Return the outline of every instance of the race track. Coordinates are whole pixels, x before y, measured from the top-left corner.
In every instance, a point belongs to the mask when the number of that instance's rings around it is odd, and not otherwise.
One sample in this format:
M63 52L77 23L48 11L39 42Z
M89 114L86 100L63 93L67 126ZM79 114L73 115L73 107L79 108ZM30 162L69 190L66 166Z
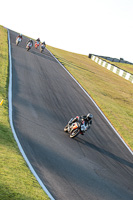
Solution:
M25 36L20 46L15 46L15 39L17 35L14 31L10 31L12 59L13 89L12 93L13 109L13 122L16 133L24 151L34 169L52 196L57 200L133 200L133 156L128 150L102 115L90 99L70 76L46 49L42 55L41 53L33 47L28 53L25 48L27 39ZM77 115L87 114L90 111L94 116L92 128L83 136L81 135L74 139L70 139L68 134L63 132L63 128L71 117L75 117Z

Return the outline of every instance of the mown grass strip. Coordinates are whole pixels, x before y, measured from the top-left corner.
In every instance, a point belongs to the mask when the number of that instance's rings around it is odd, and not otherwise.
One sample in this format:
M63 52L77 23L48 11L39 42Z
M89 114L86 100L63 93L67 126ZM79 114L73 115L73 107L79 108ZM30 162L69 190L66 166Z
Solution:
M8 73L9 69L8 64L8 45L7 30L0 26L0 102L3 98L4 100L3 104L4 105L0 106L0 199L3 200L43 200L47 200L49 199L47 195L46 195L37 181L30 171L25 162L19 151L19 150L15 141L10 127L8 115L8 81L9 83L8 77Z
M106 59L102 58L100 59L104 60L109 63L116 66L121 69L122 69L127 72L131 74L133 74L133 65L131 64L124 63L116 62L112 62Z
M49 46L47 47L53 54L66 68L77 80L90 95L101 109L105 115L109 120L121 136L131 149L133 149L133 94L133 88L132 83L126 80L115 74L110 71L103 68L92 60L87 57L88 56L68 52L66 51Z

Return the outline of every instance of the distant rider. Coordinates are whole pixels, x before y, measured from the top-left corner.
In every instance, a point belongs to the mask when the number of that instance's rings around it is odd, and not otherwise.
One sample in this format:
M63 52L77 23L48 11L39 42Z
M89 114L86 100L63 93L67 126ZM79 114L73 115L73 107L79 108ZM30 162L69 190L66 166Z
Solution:
M40 38L39 37L36 41L40 42Z
M34 42L37 42L37 44L40 44L40 38L39 38Z
M41 48L43 48L43 50L46 46L46 45L45 41L41 43Z
M30 43L32 47L33 45L33 41L34 40L30 39L27 41L27 44Z
M22 34L19 34L16 39L16 41L19 37L22 41Z
M44 45L46 48L46 45L45 41L40 44Z
M69 126L70 125L75 122L83 122L84 120L85 124L84 122L84 127L82 128L84 128L83 132L87 131L87 129L89 129L92 124L92 120L93 116L91 113L86 114L88 115L82 116L76 116L75 118L71 118L73 119L69 122Z

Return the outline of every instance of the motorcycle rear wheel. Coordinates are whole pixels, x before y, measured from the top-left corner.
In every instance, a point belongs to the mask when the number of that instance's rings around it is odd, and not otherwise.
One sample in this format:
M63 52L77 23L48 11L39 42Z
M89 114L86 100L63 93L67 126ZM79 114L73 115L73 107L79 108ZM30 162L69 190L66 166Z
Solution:
M76 129L70 134L70 138L75 138L80 132L80 130Z

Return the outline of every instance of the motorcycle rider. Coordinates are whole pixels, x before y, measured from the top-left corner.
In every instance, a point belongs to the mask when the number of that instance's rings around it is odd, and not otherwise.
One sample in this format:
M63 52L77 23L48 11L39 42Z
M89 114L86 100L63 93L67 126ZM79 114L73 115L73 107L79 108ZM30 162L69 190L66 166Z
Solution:
M71 119L69 123L69 125L70 125L75 122L83 122L84 121L85 122L84 125L82 134L84 135L83 131L84 132L88 130L86 129L89 129L92 124L92 120L93 116L91 113L86 114L88 115L76 116L76 117Z
M39 37L36 41L35 39L35 48L37 49L40 44L40 39Z
M44 50L46 46L45 41L41 43L40 50L43 49Z
M16 38L16 41L19 37L22 41L22 34L19 34Z
M40 38L39 37L36 41L40 42Z
M37 42L37 44L40 44L40 38L39 38L34 42Z
M33 47L33 40L31 39L29 39L26 44L30 43Z
M46 45L45 41L40 44L43 45L46 47Z

